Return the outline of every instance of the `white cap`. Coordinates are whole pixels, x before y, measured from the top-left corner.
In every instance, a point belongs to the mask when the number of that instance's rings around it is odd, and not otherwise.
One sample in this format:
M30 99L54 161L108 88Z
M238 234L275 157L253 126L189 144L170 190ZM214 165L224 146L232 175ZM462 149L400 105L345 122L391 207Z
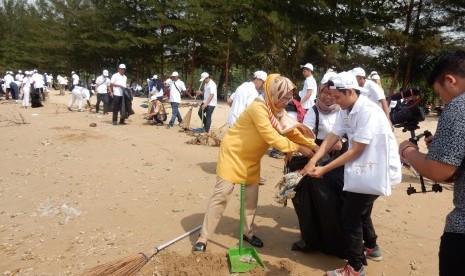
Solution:
M372 74L370 78L373 80L380 80L380 76L377 74L373 74L373 76Z
M376 72L378 71L372 71L369 76L369 79L376 80L380 80L380 77L378 73Z
M109 74L108 70L103 70L103 76L109 76Z
M358 76L365 77L366 75L365 71L361 67L357 67L353 69L352 68L352 73L354 76Z
M25 71L25 75L30 75L33 74L29 71Z
M254 73L254 78L260 79L261 80L266 81L267 77L267 73L263 71L257 71L255 72Z
M126 69L126 65L124 64L120 64L118 68L121 69Z
M326 84L329 80L333 80L337 75L337 73L335 73L335 72L331 70L332 71L327 71L327 74L326 72L321 80L321 84Z
M368 91L364 88L360 87L354 74L350 72L342 72L338 74L337 75L333 80L335 86L330 88L335 89L353 89L358 90L362 92Z
M201 75L200 81L203 81L204 79L209 77L209 74L207 72L203 72Z
M152 79L158 79L158 76L157 75L153 75Z
M312 64L310 63L308 63L304 65L299 66L302 68L306 68L312 71L314 70L314 68Z
M150 101L158 100L157 99L157 98L154 94L152 97L151 95Z
M18 70L18 73L22 73L22 70Z
M75 71L72 71L71 74L75 74Z
M178 72L174 71L173 73L172 71L171 77L175 77L179 76Z

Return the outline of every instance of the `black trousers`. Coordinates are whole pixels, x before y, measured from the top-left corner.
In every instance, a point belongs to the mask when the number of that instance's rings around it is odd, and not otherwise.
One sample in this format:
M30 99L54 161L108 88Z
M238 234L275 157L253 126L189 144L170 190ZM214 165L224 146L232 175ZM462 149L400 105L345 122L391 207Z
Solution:
M102 93L97 93L96 111L97 114L99 111L100 103L103 102L103 110L104 114L108 112L108 108L109 98L108 93L100 94Z
M377 236L371 218L371 214L374 202L378 197L377 195L361 194L360 193L344 192L343 195L343 203L341 213L341 220L344 231L347 251L347 256L349 264L356 269L360 269L361 265L366 264L366 259L364 253L364 247L372 248L376 246Z
M439 275L443 276L456 275L463 275L465 268L465 234L445 232L441 238L440 248L439 253Z
M113 123L116 123L118 119L118 114L120 111L122 103L123 98L122 96L118 96L114 95L113 98ZM124 118L120 118L120 122L124 122Z
M202 106L203 108L204 104L203 102L198 111L199 118L200 117L203 121L203 125L206 132L209 132L211 125L212 119L211 121L212 114L215 108L215 106L207 106L203 111Z

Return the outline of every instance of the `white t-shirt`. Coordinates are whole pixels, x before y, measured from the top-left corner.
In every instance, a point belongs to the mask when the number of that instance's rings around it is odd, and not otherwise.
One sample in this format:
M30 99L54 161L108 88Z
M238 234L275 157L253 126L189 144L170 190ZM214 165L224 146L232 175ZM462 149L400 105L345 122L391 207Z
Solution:
M95 85L97 93L101 94L105 94L108 92L108 88L110 85L110 80L109 78L102 75L98 77L97 77Z
M216 106L217 104L217 87L216 83L212 80L211 79L205 84L204 89L204 97L203 101L204 105L208 100L211 95L213 95L213 97L209 104L209 106Z
M28 92L30 91L32 82L32 78L30 77L24 77L22 81L22 87L23 91L27 91Z
M127 78L125 75L121 75L118 71L117 73L113 74L111 78L111 84L115 84L120 85L126 88L127 86ZM123 89L120 87L113 86L113 94L116 96L122 96L123 94Z
M310 109L314 104L316 98L317 90L317 85L316 81L313 76L308 76L310 77L307 77L304 83L303 90L299 92L299 97L300 95L301 100L307 95L309 89L311 89L312 93L310 97L307 101L303 102L301 101L301 106L305 109Z
M75 86L72 91L73 95L74 95L78 98L88 100L90 99L90 91L87 89L83 87L79 86Z
M366 144L368 148L373 141L373 139L380 139L379 135L375 134L383 134L387 135L387 141L389 149L388 156L381 156L378 158L388 158L391 160L399 160L398 152L398 147L396 139L392 131L390 123L381 107L363 95L360 95L353 107L351 111L345 110L340 111L335 124L331 132L341 137L346 133L348 137L349 147L350 150L354 141L364 144ZM368 152L366 147L361 157ZM351 171L345 171L345 173L349 173ZM400 161L398 165L400 166Z
M54 78L50 75L47 75L46 79L47 83L51 83L53 79Z
M73 85L79 85L79 76L77 74L73 74L72 77L72 81Z
M366 96L369 99L380 106L381 106L380 100L385 99L386 99L384 92L380 86L374 82L370 80L366 80L366 81L363 87L364 88L368 90L367 92L361 92L361 94Z
M183 91L186 91L186 88L184 82L178 79L179 80L174 81L170 79L169 78L170 93L170 97L169 102L175 102L180 103L181 101L181 94L179 94Z
M43 77L43 76L37 73L34 73L32 76L32 81L35 89L39 88L43 88L45 84Z
M10 83L14 81L14 79L12 75L8 74L4 76L5 87L8 88L10 88Z
M323 114L319 111L319 117L318 134L316 138L322 140L324 139L327 134L331 132L334 125L336 121L339 112L335 112L328 114ZM310 108L306 113L305 118L304 116L303 124L307 126L311 129L313 130L316 126L316 116L315 112L313 108Z
M239 117L241 113L245 110L245 108L251 104L259 95L253 82L246 82L241 84L231 96L230 98L233 100L229 113L227 121L230 128Z
M21 82L23 81L24 75L19 73L15 75L15 80Z

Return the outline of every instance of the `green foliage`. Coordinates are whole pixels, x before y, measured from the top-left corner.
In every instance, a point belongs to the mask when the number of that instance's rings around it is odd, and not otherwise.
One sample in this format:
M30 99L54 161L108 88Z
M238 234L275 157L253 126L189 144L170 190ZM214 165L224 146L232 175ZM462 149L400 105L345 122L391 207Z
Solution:
M372 1L300 0L236 0L181 0L177 1L157 0L37 0L32 5L26 0L0 0L0 71L37 68L44 72L68 74L72 69L90 77L105 68L114 71L118 63L127 63L130 78L140 83L152 74L165 75L176 69L189 86L197 86L200 72L207 71L216 79L220 87L233 89L249 78L254 70L262 70L284 74L300 85L302 77L299 65L310 62L315 66L315 75L320 78L329 67L335 67L339 70L348 70L356 66L363 66L367 72L375 69L383 77L387 94L407 85L419 85L430 90L425 83L431 57L444 48L461 46L465 38L464 18L465 4L461 1L431 0L376 0ZM230 77L226 81L226 71Z

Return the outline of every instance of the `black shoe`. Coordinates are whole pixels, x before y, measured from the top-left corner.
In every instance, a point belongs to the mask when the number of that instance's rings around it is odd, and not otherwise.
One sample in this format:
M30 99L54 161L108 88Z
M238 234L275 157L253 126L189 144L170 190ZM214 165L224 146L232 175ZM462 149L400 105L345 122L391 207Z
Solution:
M312 247L306 244L306 242L302 240L301 240L294 242L291 249L292 251L296 251L307 252L314 251L316 250Z
M197 242L193 248L193 252L205 252L207 246L206 243L201 242Z
M113 125L117 125L117 122L113 122Z
M252 246L257 247L263 247L263 241L262 243L261 239L254 235L250 238L249 238L245 235L243 235L243 240L244 240L250 243Z
M120 121L119 124L122 125L127 125L127 123L123 121Z

